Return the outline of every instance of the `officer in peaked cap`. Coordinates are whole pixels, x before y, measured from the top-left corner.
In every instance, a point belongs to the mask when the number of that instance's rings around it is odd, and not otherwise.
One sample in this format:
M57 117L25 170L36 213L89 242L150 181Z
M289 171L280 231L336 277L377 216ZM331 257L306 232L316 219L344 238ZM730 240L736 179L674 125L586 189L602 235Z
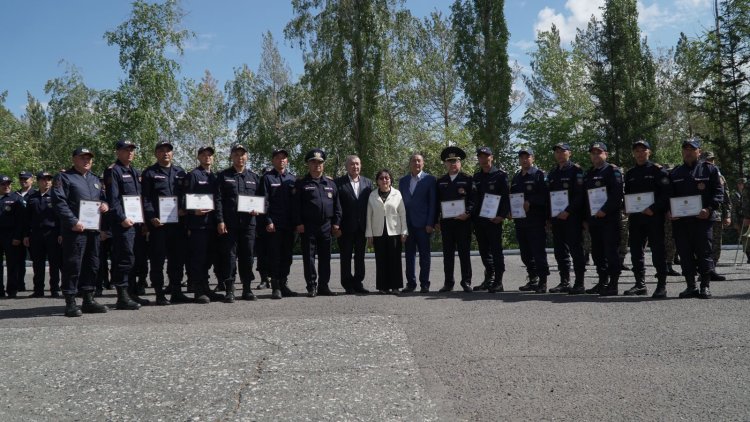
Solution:
M582 245L582 224L584 216L584 173L581 166L571 161L571 149L568 143L560 142L552 146L556 163L555 167L548 172L547 179L547 189L550 195L552 232L555 258L557 262L560 276L560 281L557 286L549 290L550 293L559 293L580 294L584 293L584 283L585 263ZM524 291L535 291L538 287L539 280L530 278L529 283L518 290ZM571 268L574 272L575 278L573 286L570 285L570 274ZM555 201L551 200L554 195Z
M437 200L438 204L446 201L463 202L464 212L457 216L444 216L439 211L440 219L441 236L443 245L444 282L440 292L448 292L453 290L455 282L454 277L455 254L458 250L461 272L461 278L460 285L466 294L472 292L471 284L472 272L470 257L471 229L471 216L474 209L474 202L472 177L461 171L461 160L465 159L466 153L458 147L452 146L444 149L441 154L447 173L437 180Z
M679 210L669 208L668 217L673 220L673 232L683 274L686 279L687 288L679 294L680 298L700 297L706 299L711 297L710 284L714 263L711 254L713 231L712 232L713 221L724 199L724 191L721 184L719 171L713 164L699 159L701 151L701 141L697 138L690 138L682 142L682 151L683 163L669 172L672 185L672 198L684 198L697 195L701 197L701 208L696 215L677 217L673 215ZM696 267L700 278L700 288L696 288Z
M4 175L0 175L0 259L4 258L7 268L8 279L6 288L3 287L3 272L0 265L0 297L5 297L7 291L8 297L12 298L16 297L19 286L17 277L18 273L17 267L20 261L19 256L22 247L23 231L25 218L24 201L22 197L11 189L11 185L12 181L10 177Z
M527 268L529 279L539 279L536 293L547 293L547 278L549 274L549 268L546 253L546 236L545 223L547 218L548 196L544 172L534 165L535 158L533 149L527 147L519 149L518 156L520 169L514 175L511 182L510 193L523 195L523 201L524 215L513 215L516 234L519 244L522 260Z
M15 247L17 252L15 254L17 261L15 274L11 276L19 291L26 291L25 283L26 265L26 257L28 253L28 248L22 244ZM18 177L20 188L15 191L25 202L37 190L33 188L34 181L33 174L28 171L21 171L18 175Z
M297 233L301 234L304 273L309 297L315 297L316 295L335 296L328 286L331 271L330 262L331 235L339 236L342 213L339 201L337 188L333 179L323 175L326 156L325 152L317 148L309 151L305 157L309 172L302 178L297 180L295 184L295 203L293 207L293 219ZM315 258L317 254L318 260L318 271L315 270Z
M98 176L91 172L94 155L89 149L80 147L73 152L72 162L74 166L57 174L52 191L52 199L56 214L59 218L63 252L62 291L66 300L65 317L77 317L84 313L97 313L106 312L107 308L94 301L94 292L99 266L99 226L87 227L79 220L81 200L99 202L99 212L105 214L109 211L103 187ZM74 298L80 289L83 293L83 304L79 309Z
M50 277L49 284L52 297L60 297L60 268L62 260L62 254L58 239L60 232L58 219L54 212L52 205L51 191L53 175L45 171L39 171L36 177L39 190L29 196L27 203L27 223L24 231L24 245L30 248L34 274L33 279L34 291L31 297L44 297L45 266L48 260Z
M657 285L653 298L666 298L666 280L668 273L665 244L665 215L671 192L671 185L668 172L659 164L650 161L651 147L649 142L641 139L632 143L632 151L636 165L625 173L624 190L625 195L649 194L653 195L654 202L642 210L625 210L628 214L629 247L635 279L635 286L623 293L627 295L647 295L645 280L645 246L648 242L652 256L652 262L656 270Z
M621 170L616 166L607 162L607 145L602 142L593 142L588 149L592 166L587 172L584 178L584 186L588 193L588 203L586 209L588 228L591 238L592 246L591 251L596 266L599 279L597 284L586 292L606 296L617 295L621 264L618 250L620 242L620 224L622 212L623 192L623 178ZM592 193L598 193L603 187L605 194L598 194L600 199L604 200L603 204L592 203Z
M273 168L261 177L259 195L265 196L267 203L266 213L260 217L265 231L265 242L273 299L297 296L297 293L288 288L288 277L292 263L293 246L295 241L295 224L293 220L297 207L294 196L295 176L288 170L288 151L282 148L273 149L271 160Z
M488 291L492 293L504 291L502 282L505 269L502 240L503 226L503 221L509 217L508 177L506 172L493 165L494 157L492 151L488 146L476 148L477 157L480 169L472 176L472 194L476 205L473 210L472 217L476 237L484 269L484 280L480 285L473 287L473 291ZM500 196L501 200L494 215L490 217L479 216L485 198L487 194Z

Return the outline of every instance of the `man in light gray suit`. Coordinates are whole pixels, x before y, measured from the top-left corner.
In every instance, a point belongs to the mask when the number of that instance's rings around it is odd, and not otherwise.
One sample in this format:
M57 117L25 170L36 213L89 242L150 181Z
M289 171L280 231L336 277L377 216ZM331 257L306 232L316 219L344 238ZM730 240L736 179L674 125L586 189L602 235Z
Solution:
M405 272L407 284L401 293L412 293L416 288L416 277L415 270L417 249L420 255L419 264L420 268L419 279L421 288L420 292L425 293L429 291L430 283L429 279L430 269L430 240L436 221L436 178L423 171L424 165L424 157L418 153L413 153L409 160L410 172L399 180L399 191L401 192L406 210L408 230L408 235L405 246L406 267Z

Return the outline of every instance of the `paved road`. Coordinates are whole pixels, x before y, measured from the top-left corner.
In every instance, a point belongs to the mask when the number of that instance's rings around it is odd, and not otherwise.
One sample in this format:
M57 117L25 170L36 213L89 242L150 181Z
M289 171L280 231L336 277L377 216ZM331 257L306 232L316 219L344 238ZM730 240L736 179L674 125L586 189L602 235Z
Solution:
M71 318L62 317L62 299L0 300L0 327L4 339L0 345L0 421L69 420L541 420L749 420L750 407L750 264L735 268L729 264L734 255L725 251L721 269L731 280L712 284L714 300L674 300L683 285L678 278L670 278L668 300L654 301L647 298L539 295L516 292L526 276L518 256L507 257L506 293L493 295L485 293L416 294L403 297L374 295L270 300L268 291L261 291L257 302L176 305ZM443 283L441 258L433 258L433 291ZM302 292L301 262L294 262L291 287ZM368 287L374 288L374 262L368 259ZM114 295L110 292L101 302L114 304ZM480 274L481 262L473 259L475 273ZM629 288L633 277L625 276L623 288ZM595 281L590 267L587 288Z

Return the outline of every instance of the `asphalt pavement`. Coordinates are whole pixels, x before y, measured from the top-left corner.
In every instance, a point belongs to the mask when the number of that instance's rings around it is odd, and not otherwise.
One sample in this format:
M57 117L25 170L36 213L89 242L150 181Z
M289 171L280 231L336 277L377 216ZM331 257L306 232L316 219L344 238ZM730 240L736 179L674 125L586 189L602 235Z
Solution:
M750 265L733 266L734 251L724 251L719 269L729 281L712 283L713 300L675 298L685 285L681 277L669 277L668 298L575 296L518 292L525 281L525 270L518 255L506 256L505 293L436 293L442 284L442 257L432 257L431 293L400 296L378 294L271 300L269 290L256 291L259 301L176 305L64 318L62 299L6 299L0 301L0 421L132 420L198 421L209 420L367 420L404 421L519 420L750 420ZM289 285L298 292L304 292L301 261L295 259ZM368 258L366 287L374 290L374 261ZM341 293L338 261L334 259L332 288ZM483 269L479 257L472 257L476 285ZM620 291L633 285L632 273L623 273ZM114 306L114 292L106 290L99 302ZM594 268L588 267L586 287L596 282ZM654 288L653 267L648 267L649 295ZM554 265L549 288L558 282ZM29 268L26 286L32 286Z

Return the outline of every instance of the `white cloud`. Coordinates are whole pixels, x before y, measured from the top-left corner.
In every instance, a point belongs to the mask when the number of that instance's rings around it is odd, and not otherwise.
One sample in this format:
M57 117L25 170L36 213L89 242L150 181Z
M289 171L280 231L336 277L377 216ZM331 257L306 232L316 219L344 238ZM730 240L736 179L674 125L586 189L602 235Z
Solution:
M568 0L565 4L566 12L559 12L549 7L544 8L537 14L537 21L534 26L535 33L549 30L553 24L558 28L562 42L569 42L574 39L578 28L585 28L590 20L592 15L600 18L602 14L601 6L604 4L604 0Z

